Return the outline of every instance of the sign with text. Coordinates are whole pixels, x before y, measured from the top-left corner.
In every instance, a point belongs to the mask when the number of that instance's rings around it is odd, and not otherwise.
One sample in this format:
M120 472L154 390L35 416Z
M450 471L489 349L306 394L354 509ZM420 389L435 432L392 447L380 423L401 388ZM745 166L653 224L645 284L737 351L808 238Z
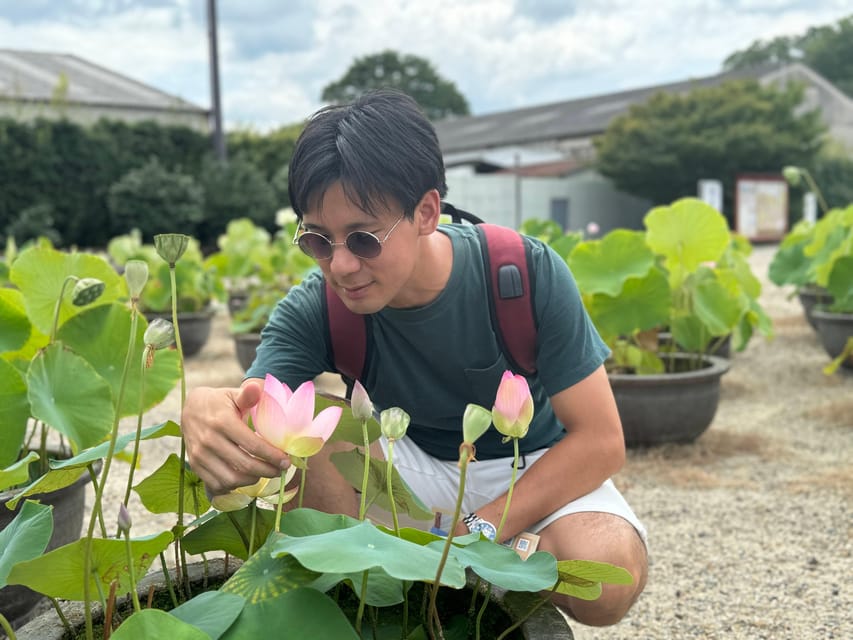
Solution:
M747 174L736 177L734 222L736 231L751 241L780 241L788 230L788 184L781 175L756 175Z

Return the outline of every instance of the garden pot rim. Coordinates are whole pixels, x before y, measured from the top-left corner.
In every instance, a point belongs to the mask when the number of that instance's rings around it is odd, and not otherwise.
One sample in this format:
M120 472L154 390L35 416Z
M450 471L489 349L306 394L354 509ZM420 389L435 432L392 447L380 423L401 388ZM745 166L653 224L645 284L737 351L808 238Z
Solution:
M646 386L655 385L665 382L669 384L689 384L710 378L723 376L730 368L731 364L729 359L719 356L706 354L701 356L703 361L708 365L696 370L647 374L642 374L623 372L607 372L611 383L615 382L622 386ZM680 352L657 354L663 358L673 357L676 359L683 360L695 358L695 354Z
M192 319L193 318L204 319L213 316L216 312L216 307L213 305L208 305L202 309L195 311L178 311L178 316L186 319L188 318ZM161 318L171 320L172 318L172 311L151 311L147 310L143 312L146 318Z
M847 318L853 319L853 310L849 311L833 311L826 309L821 309L816 307L810 312L817 318L829 320Z

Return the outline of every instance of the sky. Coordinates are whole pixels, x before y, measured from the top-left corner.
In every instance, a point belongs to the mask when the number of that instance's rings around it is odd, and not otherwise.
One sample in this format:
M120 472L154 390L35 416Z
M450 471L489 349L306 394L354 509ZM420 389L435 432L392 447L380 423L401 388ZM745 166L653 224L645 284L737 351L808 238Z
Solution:
M322 106L322 88L342 77L355 59L389 49L427 59L441 76L453 82L477 115L661 84L718 73L726 56L755 42L783 35L803 35L810 26L830 25L853 13L851 0L395 0L216 0L222 113L226 129L247 128L261 131L301 121ZM207 0L0 0L0 48L25 49L77 55L208 109L211 104Z

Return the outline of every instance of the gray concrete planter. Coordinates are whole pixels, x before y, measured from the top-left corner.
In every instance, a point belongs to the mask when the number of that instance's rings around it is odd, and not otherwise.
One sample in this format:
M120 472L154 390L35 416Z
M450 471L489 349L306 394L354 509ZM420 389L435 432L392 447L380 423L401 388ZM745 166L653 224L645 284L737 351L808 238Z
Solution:
M687 361L696 356L680 353L660 355L682 365L671 373L640 375L625 373L612 373L608 374L622 423L627 447L650 446L671 442L691 442L701 435L711 424L719 404L721 376L728 371L730 365L727 359L715 356L703 356L703 368L690 371L680 370Z
M54 530L46 551L52 550L75 541L80 538L85 507L86 486L91 480L89 473L84 473L74 484L53 492L28 496L27 499L34 500L53 507ZM20 585L10 585L0 589L0 612L9 620L13 627L18 627L30 619L43 598L40 594ZM0 492L0 530L4 529L16 516L25 501L20 500L15 509L11 510L6 507L6 502L14 497L15 491Z
M554 605L549 603L537 609L521 626L521 633L526 640L573 640L574 636L567 620ZM37 617L17 631L17 640L67 640L66 630L52 609ZM207 581L221 582L236 571L242 561L232 559L227 568L222 558L211 559L207 572L201 562L188 565L188 573L195 593L203 589ZM491 596L496 603L513 618L526 614L540 599L537 594L514 592L509 593L493 588ZM67 603L62 609L74 631L82 630L86 624L82 602ZM141 600L146 599L150 585L165 590L165 583L160 573L150 573L139 582L137 591ZM93 611L95 620L102 619L101 607L97 604ZM119 606L127 601L125 597L117 600ZM469 577L469 586L473 586L474 580ZM470 597L469 591L465 596L466 602ZM174 576L174 568L170 573Z
M848 341L853 335L853 313L832 312L816 308L812 310L812 315L816 324L816 330L823 346L828 355L834 359L842 353ZM853 369L853 354L842 361L842 366L846 369Z

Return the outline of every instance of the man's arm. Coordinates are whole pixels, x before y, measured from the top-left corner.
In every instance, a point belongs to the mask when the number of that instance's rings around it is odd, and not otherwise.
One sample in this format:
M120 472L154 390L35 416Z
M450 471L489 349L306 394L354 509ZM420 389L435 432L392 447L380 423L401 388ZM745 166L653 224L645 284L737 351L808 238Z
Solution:
M509 514L501 534L502 539L506 539L522 531L567 503L594 490L621 468L625 460L625 446L621 423L604 366L602 365L586 378L550 398L554 412L567 431L566 436L546 453L518 480L514 490ZM477 511L478 515L498 526L507 499L505 494ZM456 534L468 532L463 524L456 529Z
M193 390L187 396L181 419L181 427L187 447L188 458L193 471L202 479L211 495L220 495L241 486L253 485L260 477L277 477L289 463L289 457L259 436L247 426L242 416L260 400L263 381L255 377L244 381L240 388L222 388L200 387Z

